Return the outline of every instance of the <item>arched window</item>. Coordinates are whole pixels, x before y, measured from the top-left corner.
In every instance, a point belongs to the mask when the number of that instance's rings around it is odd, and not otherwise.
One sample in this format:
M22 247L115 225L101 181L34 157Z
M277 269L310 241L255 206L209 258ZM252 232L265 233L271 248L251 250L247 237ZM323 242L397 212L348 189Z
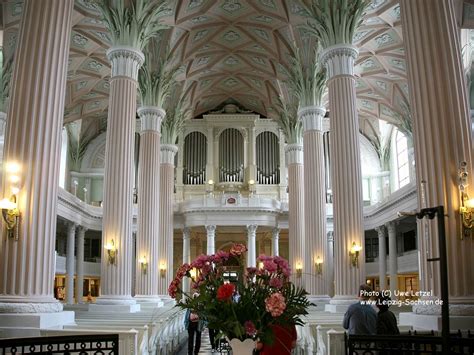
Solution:
M243 182L244 176L244 140L240 131L234 128L228 128L222 132L219 138L219 181L224 182Z
M207 147L207 141L206 137L203 133L195 131L190 133L186 136L184 141L183 180L184 184L191 185L198 185L205 184L206 180ZM177 160L175 160L175 165L176 167ZM177 154L174 158L177 159Z
M68 148L67 150L68 144L68 136L67 131L65 127L63 127L61 137L61 151L60 162L59 183L59 187L64 188L65 186L66 174L67 160Z
M409 171L408 148L407 139L405 135L401 132L397 130L396 133L396 151L397 177L398 189L406 185L410 182Z
M278 138L274 133L266 131L259 134L256 139L256 153L257 175L257 182L260 184L280 184L280 169L279 162L280 160Z

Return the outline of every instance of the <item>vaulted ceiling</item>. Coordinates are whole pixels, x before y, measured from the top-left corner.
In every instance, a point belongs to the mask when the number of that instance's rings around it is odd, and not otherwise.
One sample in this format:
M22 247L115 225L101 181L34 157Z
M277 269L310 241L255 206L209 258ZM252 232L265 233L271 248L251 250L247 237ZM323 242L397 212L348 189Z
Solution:
M175 0L173 10L165 17L165 22L173 27L161 36L169 40L174 63L182 65L184 69L178 77L184 88L188 104L193 111L194 117L214 109L229 98L237 101L241 106L265 116L271 116L270 108L275 102L280 90L285 90L283 66L288 66L288 56L294 43L306 49L315 45L303 26L307 20L305 10L295 0ZM373 0L363 24L356 34L355 43L361 52L356 63L358 108L361 117L382 119L396 124L397 113L402 113L404 105L408 100L408 90L406 78L406 68L400 20L400 9L397 0ZM104 53L110 44L110 37L92 0L76 0L75 4L68 73L65 116L65 122L70 122L83 118L95 119L102 124L107 115L110 67ZM22 5L15 2L6 2L4 6L4 46L8 56L15 46Z

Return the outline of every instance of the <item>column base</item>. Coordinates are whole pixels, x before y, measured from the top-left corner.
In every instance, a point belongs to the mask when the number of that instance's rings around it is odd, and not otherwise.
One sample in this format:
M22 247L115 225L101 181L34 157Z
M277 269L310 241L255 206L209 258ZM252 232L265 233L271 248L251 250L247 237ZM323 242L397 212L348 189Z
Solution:
M141 308L140 304L134 303L136 304L89 304L88 309L89 312L106 313L133 313L140 312Z
M108 296L102 296L97 299L95 304L89 304L88 311L104 313L135 313L141 310L140 306L134 298L125 296L118 297Z
M162 299L158 296L144 295L135 295L134 298L138 304L143 305L152 305L156 307L163 307L164 303Z
M324 306L330 302L331 298L327 295L308 295L307 298L309 301L317 305L317 307L323 308Z
M442 331L442 319L440 315L419 314L411 312L401 312L399 315L399 325L411 326L415 330L427 330ZM450 330L463 330L474 329L474 316L450 316L449 319L450 326Z
M350 296L336 296L330 300L329 304L325 304L325 311L331 313L345 313L351 304L357 303L359 300Z
M41 329L62 329L64 325L75 325L75 313L72 311L60 311L62 312L42 313L0 313L0 338L13 337L33 337L40 336Z

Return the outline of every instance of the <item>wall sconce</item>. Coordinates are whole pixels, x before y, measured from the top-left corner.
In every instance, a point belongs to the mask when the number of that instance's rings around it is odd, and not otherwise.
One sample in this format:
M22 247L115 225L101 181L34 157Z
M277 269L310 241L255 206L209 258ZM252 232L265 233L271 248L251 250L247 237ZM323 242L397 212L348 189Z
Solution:
M253 195L255 191L255 181L252 179L248 181L248 184L250 195Z
M165 262L161 262L160 265L160 275L163 279L166 275L166 264Z
M353 241L351 248L349 252L351 260L351 263L353 267L358 267L359 263L359 254L362 249L362 247L354 242Z
M461 222L461 239L464 239L464 237L470 237L472 234L472 230L474 226L474 198L469 198L466 189L468 185L468 181L467 162L461 162L459 172L459 185L461 204L460 208Z
M0 207L2 211L2 216L6 226L7 230L7 234L9 238L13 238L17 241L19 237L18 230L18 224L20 216L20 213L17 206L16 199L16 193L18 193L18 189L16 187L15 190L17 192L12 195L10 199L5 198L0 201Z
M195 280L197 275L197 270L196 268L192 268L189 272L190 272L190 275L193 280Z
M14 162L10 162L5 164L5 169L8 175L7 176L8 181L14 185L11 188L12 195L8 198L5 198L0 201L0 208L2 211L2 216L6 226L7 230L7 234L9 238L13 238L18 241L19 235L18 226L20 217L20 213L17 204L17 195L20 191L18 187L17 187L21 180L19 175L20 169L21 171L20 165Z
M140 260L139 258L140 267L143 274L144 275L148 274L147 273L147 270L148 264L147 260L145 256L143 256Z
M116 265L116 257L118 252L115 246L114 241L112 238L111 242L105 245L105 249L107 250L108 263L111 265Z
M206 188L206 192L209 194L211 194L214 190L214 182L211 178L210 180L208 180Z
M296 269L297 277L300 278L302 277L302 273L303 267L302 263L299 260L296 264Z
M315 261L315 266L317 274L320 275L322 274L322 268L323 260L319 257L321 256L318 256Z

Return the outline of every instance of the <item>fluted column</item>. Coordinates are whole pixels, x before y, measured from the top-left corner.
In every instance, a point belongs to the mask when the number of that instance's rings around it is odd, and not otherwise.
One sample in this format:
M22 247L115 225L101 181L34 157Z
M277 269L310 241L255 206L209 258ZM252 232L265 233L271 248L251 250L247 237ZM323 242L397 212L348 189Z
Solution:
M67 243L66 266L66 304L74 304L74 276L75 272L74 267L75 262L74 257L75 242L76 224L69 222L67 225Z
M303 136L304 158L304 190L305 196L304 203L305 207L304 211L305 215L305 268L309 272L306 290L311 296L319 298L329 298L329 288L328 267L323 267L322 272L318 275L315 262L317 258L321 259L323 263L327 263L326 209L325 167L324 156L323 133L323 118L326 111L324 107L304 107L298 111L299 118L302 122L304 131Z
M353 241L360 246L364 245L362 188L359 136L359 125L357 112L354 70L354 62L358 54L357 49L350 45L345 44L327 47L321 55L321 60L326 67L328 75L329 103L331 115L330 125L331 135L331 168L333 199L333 212L335 259L335 295L331 302L333 304L346 304L353 301L357 297L360 284L364 283L365 273L365 254L363 248L360 253L358 266L352 266L349 254Z
M136 107L137 83L138 71L144 60L143 52L129 47L113 47L106 52L111 65L110 91L106 140L103 213L103 240L104 246L113 247L117 250L115 264L110 264L107 257L101 258L101 295L97 300L98 304L133 304L137 302L131 297L132 275L132 221L133 215L132 200L134 176L133 172L134 164L134 142Z
M21 216L18 227L18 239L7 237L4 228L0 240L0 313L39 313L60 312L64 308L53 296L55 268L54 264L58 189L61 146L61 132L63 120L70 36L72 23L73 0L56 1L50 0L25 1L11 83L12 84L5 139L4 155L3 196L10 197L13 186L19 189L17 203ZM19 183L11 183L10 175L16 175L19 179ZM9 326L0 320L0 327ZM11 163L19 164L17 169Z
M334 275L334 235L333 231L329 231L328 233L327 231L327 237L328 249L327 262L323 262L323 267L328 268L328 272L329 288L328 292L331 297L335 296L334 295L334 282L335 284Z
M159 265L160 269L166 268L165 276L160 276L158 284L158 291L160 295L167 295L168 287L173 278L173 258L174 214L174 180L175 156L178 151L178 146L170 144L161 144L160 186L159 226L160 230L158 237Z
M279 237L280 229L277 227L275 227L272 231L272 256L279 256Z
M210 255L215 254L215 236L216 226L214 225L206 225L205 228L206 228L207 236L207 255Z
M160 147L160 129L162 120L165 115L164 111L156 107L142 107L137 110L141 123L141 130L138 175L138 212L136 250L136 298L143 301L150 300L159 300L158 282L159 278L159 255L158 236L160 235L159 218L155 218L159 215L160 201L160 156L161 152Z
M390 287L391 295L395 298L394 290L398 290L398 278L397 251L396 228L395 222L390 222L385 225L387 229L388 233L389 243L389 265L390 283ZM380 244L380 238L379 241Z
M190 228L186 227L183 230L183 264L187 263L188 264L192 263L191 262L191 257L190 242L191 232ZM183 278L183 285L182 285L184 293L189 293L190 291L190 284L188 279L187 278Z
M444 205L446 230L447 261L448 267L450 315L474 316L474 269L472 263L474 252L474 243L472 238L461 239L461 224L459 212L460 202L457 174L460 162L466 161L469 174L469 196L474 198L474 172L472 131L461 57L461 51L455 1L402 0L400 4L410 92L410 101L413 112L415 155L419 207L432 207ZM436 221L419 222L420 276L420 289L433 292L435 297L440 297L440 275L437 263L430 263L426 259L438 256L438 241ZM424 199L420 191L424 189Z
M379 254L378 258L379 262L379 282L380 290L386 290L386 274L387 270L386 265L386 235L384 226L380 226L375 228L378 234L378 241L379 251L378 249ZM390 250L391 252L391 247Z
M84 253L85 233L87 229L81 226L77 230L77 240L76 263L76 303L83 303L83 294L84 272Z
M303 146L300 144L288 144L285 148L288 171L289 208L289 262L293 272L292 279L299 285L305 287L304 279L306 276L305 272L307 265L304 265L305 246L304 223L304 182L303 159ZM302 268L302 275L298 278L296 272L297 268Z
M247 257L247 266L250 267L256 267L256 233L258 226L259 225L247 225L247 246L248 250Z

